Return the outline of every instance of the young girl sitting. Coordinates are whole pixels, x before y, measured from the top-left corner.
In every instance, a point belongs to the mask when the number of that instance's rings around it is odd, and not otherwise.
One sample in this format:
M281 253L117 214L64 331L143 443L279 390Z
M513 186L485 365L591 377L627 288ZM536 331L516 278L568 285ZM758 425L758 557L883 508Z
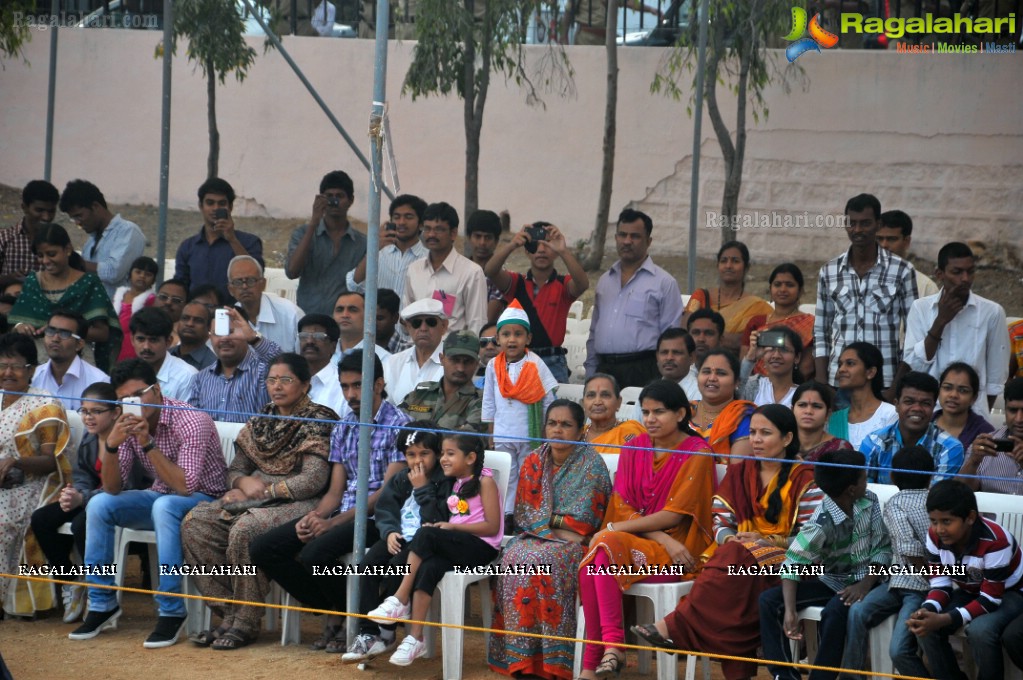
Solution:
M447 477L455 479L453 494L446 500L451 513L450 521L422 525L408 545L408 575L404 576L397 592L368 614L369 619L380 624L411 618L408 633L390 659L391 664L407 666L427 652L423 640L423 621L427 616L434 591L445 574L456 566L469 567L484 566L496 559L503 534L503 516L498 488L489 470L484 469L484 445L479 437L472 435L454 435L443 439L440 465Z
M128 286L121 286L116 290L113 300L113 306L118 315L121 327L125 330L117 360L118 361L137 357L132 343L131 334L127 331L132 315L140 309L153 305L155 301L155 281L158 271L158 266L154 259L145 256L140 256L134 260L131 266Z

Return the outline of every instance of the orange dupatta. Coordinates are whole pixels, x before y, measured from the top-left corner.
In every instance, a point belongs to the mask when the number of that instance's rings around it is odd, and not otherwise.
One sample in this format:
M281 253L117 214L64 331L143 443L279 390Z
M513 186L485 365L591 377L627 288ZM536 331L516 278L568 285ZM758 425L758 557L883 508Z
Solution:
M716 462L727 463L727 458L731 452L731 443L730 438L742 421L754 410L755 406L752 402L736 399L729 403L716 418L709 429L701 429L693 425L705 438L713 451L719 456L726 456ZM703 402L694 402L698 405Z
M526 360L517 382L512 382L507 367L508 362L506 354L502 351L494 362L495 375L500 392L503 397L516 400L528 405L541 401L546 396L546 392L540 379L537 367L533 362Z

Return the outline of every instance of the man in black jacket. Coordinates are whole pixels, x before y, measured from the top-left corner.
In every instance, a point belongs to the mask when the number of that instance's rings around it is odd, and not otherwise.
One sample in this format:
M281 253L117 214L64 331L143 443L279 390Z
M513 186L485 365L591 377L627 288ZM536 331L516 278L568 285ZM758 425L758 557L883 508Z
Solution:
M406 458L409 469L398 471L383 488L375 509L375 521L381 539L369 549L360 565L363 572L360 583L359 611L365 614L376 608L384 598L396 592L407 569L407 545L421 525L447 521L451 515L446 502L452 491L452 480L446 477L439 464L442 437L434 431L438 426L432 421L420 420L411 422L398 433L396 445ZM396 624L379 625L364 617L360 624L360 633L342 657L342 663L359 663L366 662L384 653L394 644Z

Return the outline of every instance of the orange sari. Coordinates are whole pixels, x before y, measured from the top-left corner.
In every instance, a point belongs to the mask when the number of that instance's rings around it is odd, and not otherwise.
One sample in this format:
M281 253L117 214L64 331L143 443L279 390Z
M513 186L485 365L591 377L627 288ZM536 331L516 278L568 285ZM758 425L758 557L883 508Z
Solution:
M692 423L693 429L700 433L707 441L712 451L717 454L716 463L728 464L732 443L731 438L746 419L747 423L745 430L748 437L748 420L756 406L751 402L737 399L730 402L717 417L709 428L701 428ZM692 403L693 408L697 409L702 402L698 401Z
M626 420L620 422L616 427L595 437L589 444L600 454L620 454L625 447L638 436L646 433L645 428L638 422L634 420Z
M706 442L700 437L690 436L678 446L678 453L664 455L658 460L648 447L652 446L649 436L645 434L634 439L631 447L623 449L614 483L614 491L605 516L602 531L595 538L580 567L592 563L598 551L603 549L612 565L638 568L648 565L673 565L673 560L658 542L626 531L604 531L608 523L620 522L665 510L684 516L679 524L663 531L687 547L692 556L699 556L712 542L711 500L716 488L716 475L712 456L691 454L709 452ZM614 577L624 592L634 583L646 577L638 574L619 574Z

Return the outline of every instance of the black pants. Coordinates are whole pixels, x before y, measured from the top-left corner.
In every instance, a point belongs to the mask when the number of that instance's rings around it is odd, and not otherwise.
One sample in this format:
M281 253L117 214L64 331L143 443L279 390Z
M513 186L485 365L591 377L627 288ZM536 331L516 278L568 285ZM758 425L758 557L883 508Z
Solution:
M42 506L34 511L31 517L31 528L36 539L49 564L54 567L70 569L73 565L69 557L72 547L77 548L79 555L84 556L85 550L86 514L82 506L67 512L63 511L57 502ZM58 528L71 521L73 536L58 533Z
M414 590L422 591L432 596L446 573L453 570L455 566L473 567L489 565L498 555L498 550L477 536L465 532L428 527L421 527L417 532L408 546L409 551L419 556L423 561L414 578Z
M400 585L402 576L384 576L369 574L362 574L360 584L360 613L366 614L377 607L385 598L395 593ZM361 567L402 567L407 564L409 544L400 538L401 550L395 555L391 555L387 547L387 541L385 536L371 547L361 562ZM395 630L397 623L378 624L367 618L360 619L360 634L379 635L380 629Z
M652 353L651 357L630 361L598 361L597 372L611 374L616 380L620 388L631 387L644 387L652 381L661 377L657 368L656 357Z
M268 531L254 540L250 546L250 557L257 568L306 606L343 612L347 609L345 576L314 575L314 567L327 568L337 566L339 558L352 552L354 546L355 522L351 521L334 527L325 533L306 543L298 538L295 528L300 518ZM379 539L374 521L367 520L366 543L371 544Z

